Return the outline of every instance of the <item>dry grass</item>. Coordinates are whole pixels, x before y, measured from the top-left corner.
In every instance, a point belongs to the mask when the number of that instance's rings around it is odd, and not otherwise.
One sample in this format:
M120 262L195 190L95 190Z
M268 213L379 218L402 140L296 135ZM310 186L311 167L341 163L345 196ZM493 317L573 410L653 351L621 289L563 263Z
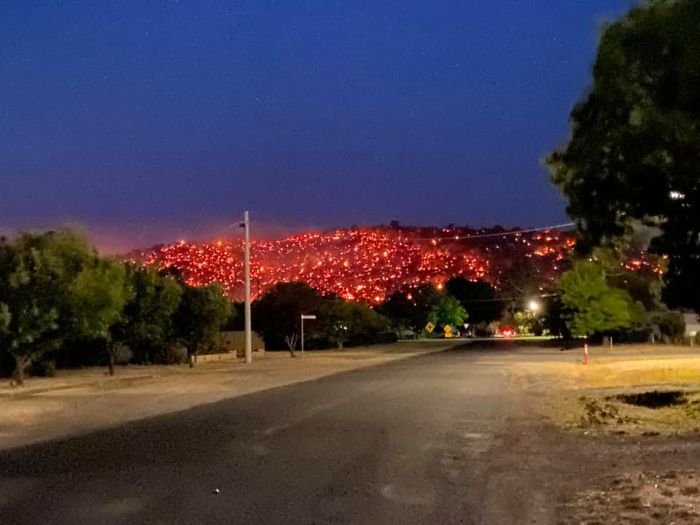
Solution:
M584 365L574 358L567 362L522 363L514 366L514 379L539 396L543 413L556 423L566 426L594 431L640 434L696 433L700 428L700 357L687 352L671 355L667 353L659 354L657 346L655 352L624 353L628 355L612 355L594 356L590 364ZM681 391L682 402L675 405L653 408L626 403L617 396L623 394L670 390Z
M589 388L606 388L635 387L649 385L672 385L695 384L700 383L700 356L691 358L675 358L629 359L614 359L607 358L597 363L593 363L585 367L581 374L584 383L582 386Z

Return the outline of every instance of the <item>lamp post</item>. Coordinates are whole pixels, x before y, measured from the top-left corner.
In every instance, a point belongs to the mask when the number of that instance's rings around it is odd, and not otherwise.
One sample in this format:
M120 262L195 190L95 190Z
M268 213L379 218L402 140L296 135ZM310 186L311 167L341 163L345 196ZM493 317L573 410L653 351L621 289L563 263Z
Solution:
M244 308L245 326L245 362L248 364L252 363L252 339L251 316L251 293L250 270L250 222L249 211L244 211L244 222L240 225L244 228L245 244L244 268L245 276L244 284L245 292L245 304Z

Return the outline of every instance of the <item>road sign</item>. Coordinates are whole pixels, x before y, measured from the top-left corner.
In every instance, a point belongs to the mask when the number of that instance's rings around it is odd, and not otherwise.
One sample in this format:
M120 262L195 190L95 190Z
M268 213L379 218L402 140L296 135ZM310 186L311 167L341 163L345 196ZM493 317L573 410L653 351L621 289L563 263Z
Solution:
M317 318L316 315L308 315L302 314L301 317L302 319L309 320L313 320Z
M432 333L435 327L433 323L430 322L429 321L425 327L425 330L430 333Z
M447 338L451 338L452 336L452 327L448 324L444 326L444 337Z

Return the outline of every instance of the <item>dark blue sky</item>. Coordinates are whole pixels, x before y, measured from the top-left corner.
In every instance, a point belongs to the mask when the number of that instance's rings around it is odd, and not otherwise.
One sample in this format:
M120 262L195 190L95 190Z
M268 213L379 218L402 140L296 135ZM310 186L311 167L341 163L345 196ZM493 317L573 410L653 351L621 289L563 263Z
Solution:
M540 225L565 220L564 203L551 186L539 159L566 138L568 112L587 87L600 23L624 12L633 0L442 0L210 1L61 1L4 0L0 5L0 228L37 227L77 220L114 241L140 245L177 236L219 234L232 217L249 208L264 230L384 223L394 218L409 224Z

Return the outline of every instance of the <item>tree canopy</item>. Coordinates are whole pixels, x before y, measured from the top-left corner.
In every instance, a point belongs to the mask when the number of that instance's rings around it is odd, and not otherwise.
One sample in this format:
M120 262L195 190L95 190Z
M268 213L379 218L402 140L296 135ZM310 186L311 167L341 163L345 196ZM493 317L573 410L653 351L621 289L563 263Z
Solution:
M124 321L116 326L112 332L113 337L119 341L127 344L135 354L136 360L142 362L152 362L158 355L163 353L174 338L173 316L179 305L183 291L182 287L175 278L167 275L162 275L157 269L148 267L129 267L128 273L134 295L124 308Z
M361 303L348 302L336 297L324 298L320 308L318 321L319 329L333 344L342 349L345 343L349 341L360 344L374 342L380 332L386 329L387 325L386 319L365 304Z
M82 271L78 274L69 291L69 300L72 322L73 338L83 338L98 344L102 344L107 352L110 375L114 375L114 362L116 347L111 334L123 319L125 304L134 298L133 288L129 282L124 264L93 255L86 264Z
M15 362L15 378L18 383L23 383L24 369L35 360L59 346L65 333L61 329L71 322L71 292L78 276L92 256L91 251L83 236L68 230L37 234L22 234L12 244L4 240L0 245L0 333L0 348L11 354Z
M609 285L602 265L594 261L582 260L576 262L571 269L562 276L559 283L562 304L572 312L572 316L567 323L569 328L574 335L587 336L597 332L607 332L631 326L639 314L638 310L627 292Z
M75 328L85 337L106 339L110 337L110 328L122 319L123 310L126 303L133 298L133 293L127 279L126 270L123 264L93 256L83 269L76 277L69 291L69 300Z
M267 292L258 300L253 303L253 321L255 329L262 333L267 348L276 349L287 347L293 355L300 333L300 314L311 314L317 312L321 303L321 297L318 291L301 282L292 283L279 283Z
M636 222L660 228L660 233L652 242L652 250L669 256L666 278L665 298L670 305L700 309L700 29L700 3L695 0L653 0L632 10L620 20L607 26L603 31L593 72L593 87L571 114L572 134L570 140L547 159L553 181L568 198L568 212L576 222L582 237L581 247L603 244L627 231Z
M188 357L192 366L192 356L197 354L205 348L216 345L221 328L229 319L232 313L232 306L219 285L211 285L204 287L186 287L183 292L179 306L174 315L174 322L176 337L187 347Z
M427 283L411 289L395 292L378 308L378 312L386 317L395 329L399 330L408 328L417 332L422 331L428 322L428 317L435 306L440 302L442 295L432 284Z
M457 299L451 295L446 293L440 297L438 301L431 310L428 316L428 321L437 327L443 328L446 324L454 328L460 328L468 317L467 312Z

